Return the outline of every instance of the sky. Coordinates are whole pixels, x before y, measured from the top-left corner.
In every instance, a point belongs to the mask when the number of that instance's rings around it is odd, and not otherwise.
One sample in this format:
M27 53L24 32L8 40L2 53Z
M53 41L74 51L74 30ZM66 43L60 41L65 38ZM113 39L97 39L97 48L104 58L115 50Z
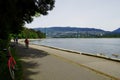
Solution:
M48 27L67 27L65 26L73 27L90 28L94 28L101 29L109 31L112 31L118 28L120 28L120 0L56 0L55 4L55 8L51 11L48 12L50 13L46 16L35 17L32 23L24 25L28 28Z

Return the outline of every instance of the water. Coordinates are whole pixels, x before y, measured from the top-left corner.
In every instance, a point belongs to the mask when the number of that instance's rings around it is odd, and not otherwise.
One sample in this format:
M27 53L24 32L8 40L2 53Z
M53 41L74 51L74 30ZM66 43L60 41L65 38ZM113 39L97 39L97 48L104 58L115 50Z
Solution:
M32 43L40 45L52 46L53 47L61 48L75 51L88 53L91 54L103 54L109 57L115 58L119 58L120 60L120 38L52 38L50 39L46 39L34 41ZM112 54L119 55L116 57Z

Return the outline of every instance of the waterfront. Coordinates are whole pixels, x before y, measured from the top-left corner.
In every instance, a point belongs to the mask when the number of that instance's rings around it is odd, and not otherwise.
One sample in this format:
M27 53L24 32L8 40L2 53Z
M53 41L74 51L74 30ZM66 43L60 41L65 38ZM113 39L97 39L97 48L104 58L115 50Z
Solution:
M52 38L48 39L45 39L33 41L31 43L39 45L43 45L55 47L65 49L71 50L75 51L82 52L90 54L100 54L110 57L115 58L119 58L120 60L120 38Z

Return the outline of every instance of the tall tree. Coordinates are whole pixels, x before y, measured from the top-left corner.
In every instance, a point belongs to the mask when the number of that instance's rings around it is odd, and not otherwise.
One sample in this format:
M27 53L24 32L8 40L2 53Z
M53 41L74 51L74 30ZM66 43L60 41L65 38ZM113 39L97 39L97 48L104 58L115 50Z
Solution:
M0 40L8 40L10 32L11 33L16 33L16 34L20 32L22 30L22 26L26 23L25 22L29 23L33 21L33 16L35 16L37 14L43 15L47 15L49 10L52 10L54 7L55 0L0 0Z

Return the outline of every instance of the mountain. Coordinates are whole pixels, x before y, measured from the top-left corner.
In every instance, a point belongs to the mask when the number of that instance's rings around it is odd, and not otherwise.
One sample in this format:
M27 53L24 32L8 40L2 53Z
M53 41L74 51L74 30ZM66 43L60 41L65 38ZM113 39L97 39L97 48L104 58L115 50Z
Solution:
M116 33L120 33L120 28L117 29L112 32Z
M71 27L52 27L48 28L33 28L36 30L42 30L40 31L45 32L45 30L50 31L50 32L53 31L57 32L57 31L61 32L68 31L99 31L104 32L104 30L92 28L83 28Z
M48 37L62 38L60 37L65 38L79 38L77 37L82 38L80 37L84 38L93 37L98 37L102 36L107 33L109 32L107 31L105 31L101 29L89 28L84 28L70 27L52 27L48 28L34 28L34 30L39 30L47 34L45 35Z

